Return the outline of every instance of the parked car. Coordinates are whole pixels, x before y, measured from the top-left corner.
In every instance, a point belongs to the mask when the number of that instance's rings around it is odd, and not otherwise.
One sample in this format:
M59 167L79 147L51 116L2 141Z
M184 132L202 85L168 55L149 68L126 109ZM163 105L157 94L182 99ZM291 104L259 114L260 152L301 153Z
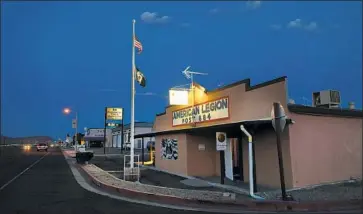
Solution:
M149 152L152 148L152 151L155 151L155 142L154 141L150 141L148 142L147 143L147 149Z
M48 149L48 145L45 143L41 143L37 144L37 151L46 151L46 153Z

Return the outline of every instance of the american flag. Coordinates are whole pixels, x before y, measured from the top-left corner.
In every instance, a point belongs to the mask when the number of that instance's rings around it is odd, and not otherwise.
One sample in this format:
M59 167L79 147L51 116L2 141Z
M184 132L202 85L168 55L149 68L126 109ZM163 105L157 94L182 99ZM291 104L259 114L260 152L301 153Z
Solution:
M138 41L138 40L135 35L134 40L134 47L135 45L136 49L137 47L139 52L137 53L141 53L143 49L143 47L140 41Z

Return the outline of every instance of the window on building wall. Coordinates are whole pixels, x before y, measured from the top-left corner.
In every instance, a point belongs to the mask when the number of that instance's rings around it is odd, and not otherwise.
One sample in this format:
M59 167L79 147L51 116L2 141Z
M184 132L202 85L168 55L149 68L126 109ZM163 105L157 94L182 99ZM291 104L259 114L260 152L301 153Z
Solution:
M138 144L137 148L141 148L142 146L142 141L143 140L139 139L138 139L137 143L138 141L137 146Z
M130 142L131 134L129 132L128 135L127 140L128 138L127 142Z

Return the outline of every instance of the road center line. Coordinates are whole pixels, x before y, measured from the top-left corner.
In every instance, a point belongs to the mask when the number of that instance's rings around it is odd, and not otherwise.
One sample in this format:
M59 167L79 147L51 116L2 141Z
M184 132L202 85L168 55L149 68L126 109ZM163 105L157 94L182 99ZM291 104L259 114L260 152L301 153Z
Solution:
M39 159L33 163L28 167L24 170L9 181L2 186L0 187L0 191L1 191L11 183L14 181L23 174L34 166L38 163L50 153L47 153L44 155Z

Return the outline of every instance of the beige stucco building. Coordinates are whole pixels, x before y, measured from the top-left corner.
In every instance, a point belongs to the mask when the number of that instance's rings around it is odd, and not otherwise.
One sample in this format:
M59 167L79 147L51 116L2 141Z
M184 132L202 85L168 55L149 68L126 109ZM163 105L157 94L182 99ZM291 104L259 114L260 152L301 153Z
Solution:
M354 178L362 178L362 111L349 109L333 109L321 108L292 104L288 104L287 78L283 77L251 87L249 78L211 91L207 90L195 83L194 97L194 105L196 117L194 121L190 119L191 107L179 106L168 106L163 113L157 114L154 122L153 133L134 136L139 137L155 136L155 164L157 168L184 175L204 177L221 176L221 158L223 158L226 179L249 182L248 169L248 143L240 128L242 123L253 136L254 170L255 184L276 188L280 187L276 140L276 135L271 123L271 111L273 102L280 102L289 119L287 124L282 134L282 151L283 155L286 187L291 188ZM216 132L226 132L228 140L224 158L216 149Z

